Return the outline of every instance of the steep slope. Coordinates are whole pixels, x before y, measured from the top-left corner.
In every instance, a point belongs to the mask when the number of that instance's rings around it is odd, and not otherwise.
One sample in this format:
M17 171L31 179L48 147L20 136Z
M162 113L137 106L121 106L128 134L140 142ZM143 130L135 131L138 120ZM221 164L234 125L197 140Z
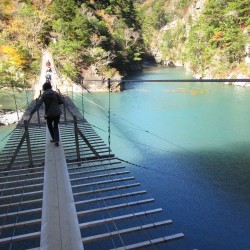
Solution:
M147 46L148 53L152 54L158 62L173 66L184 66L193 73L195 77L209 78L236 77L244 78L250 77L249 61L250 53L249 49L250 39L250 3L246 0L223 0L219 1L211 0L165 0L155 1L147 0L141 4L137 4L137 10L140 14L140 19L144 41ZM152 31L153 18L158 20L158 27L154 27L154 36L149 35Z

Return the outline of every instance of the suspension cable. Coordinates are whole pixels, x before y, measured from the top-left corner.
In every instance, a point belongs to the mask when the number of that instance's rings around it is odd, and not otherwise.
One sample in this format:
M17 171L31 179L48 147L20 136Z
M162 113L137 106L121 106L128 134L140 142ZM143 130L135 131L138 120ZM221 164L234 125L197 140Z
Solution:
M178 148L189 153L195 154L191 151L169 140L147 130L140 126L116 114L111 114L114 116L115 116L120 119L125 121L126 122L131 124L136 127L140 130L146 133L150 134L155 137L169 143L169 144L173 145ZM110 132L111 134L110 127L110 119L111 115L110 108L110 90L109 93L109 108L108 110L101 106L90 100L88 101L91 103L99 107L104 110L108 111L108 119L109 127L108 131L109 135L109 141L110 139ZM109 142L109 149L110 147L110 140ZM134 129L133 127L132 129Z
M12 85L13 96L15 104L17 114L18 122L20 120L18 111L16 98L14 90L14 86Z
M111 107L110 102L110 97L111 87L110 78L108 78L108 82L109 96L109 103L108 118L108 136L109 152L109 156L111 152L111 145L110 147L111 142L111 138L110 136L111 132L110 125L111 124L110 119L110 109L111 109L110 105Z
M3 138L0 140L0 142L2 142L7 138L14 132L15 128L14 126L14 129L10 132Z

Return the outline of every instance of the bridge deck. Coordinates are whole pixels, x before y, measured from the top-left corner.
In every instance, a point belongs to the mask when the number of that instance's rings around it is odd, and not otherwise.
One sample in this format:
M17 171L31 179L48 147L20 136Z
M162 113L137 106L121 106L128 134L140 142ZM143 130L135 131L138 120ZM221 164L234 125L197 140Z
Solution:
M169 241L182 238L184 234L169 235L167 226L173 222L168 219L162 221L161 208L154 207L154 201L140 185L130 173L126 164L111 154L107 146L69 100L69 104L76 115L79 132L84 135L85 140L79 135L76 144L74 122L67 113L60 125L61 142L60 147L56 147L51 142L44 121L39 124L35 124L37 117L33 118L28 128L31 147L33 163L31 167L28 154L27 139L22 144L16 158L11 167L5 170L9 163L25 130L23 125L19 124L0 155L0 221L1 225L0 238L0 249L29 249L33 248L40 249L104 249L155 249L156 245L165 249ZM79 144L79 153L75 150ZM29 109L24 117L28 117Z

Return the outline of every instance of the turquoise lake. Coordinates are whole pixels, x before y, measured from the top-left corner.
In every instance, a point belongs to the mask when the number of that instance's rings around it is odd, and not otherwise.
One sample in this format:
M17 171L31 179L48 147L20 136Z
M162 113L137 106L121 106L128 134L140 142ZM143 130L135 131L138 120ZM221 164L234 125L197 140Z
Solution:
M124 92L110 94L110 112L111 146L112 152L118 157L133 164L125 164L142 187L155 199L155 207L163 207L162 220L173 219L173 224L168 227L169 234L184 233L185 237L181 240L164 245L162 249L184 250L188 249L217 250L250 250L250 98L250 88L225 85L221 83L172 83L140 82L126 82ZM108 125L109 93L86 94L74 93L73 100L88 121L108 145ZM146 68L141 72L129 77L132 80L192 79L183 69L158 66ZM13 126L0 128L1 133L0 140L13 129Z
M196 249L231 250L235 249L244 250L250 249L250 137L250 88L230 86L219 83L165 83L131 82L126 84L126 91L119 93L111 93L110 97L111 119L111 148L114 155L139 166L127 164L128 167L142 185L155 199L156 204L164 209L164 219L172 219L173 223L169 228L169 232L174 233L183 232L185 236L184 240L177 241L164 246L163 249ZM73 96L78 108L83 111L87 120L94 126L98 134L108 143L108 115L109 101L108 94L88 94L83 96L79 94ZM159 67L149 67L141 72L128 78L132 80L192 79L183 69L178 69Z

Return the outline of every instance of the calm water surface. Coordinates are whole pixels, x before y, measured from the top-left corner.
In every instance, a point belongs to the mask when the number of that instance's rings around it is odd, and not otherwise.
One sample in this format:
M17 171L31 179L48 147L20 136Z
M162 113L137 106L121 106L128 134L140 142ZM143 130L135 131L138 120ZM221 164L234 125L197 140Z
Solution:
M185 234L185 239L165 245L164 249L250 250L250 153L250 89L241 87L229 86L218 83L150 83L133 82L126 84L126 92L111 94L111 148L116 156L138 165L127 165L140 183L155 198L157 206L161 207L165 210L162 219L172 219L173 223L169 228L169 234L181 232ZM88 94L82 99L81 95L75 96L75 100L80 110L84 110L85 116L90 123L94 125L97 132L108 143L108 122L108 94ZM192 78L181 69L172 69L160 67L151 67L136 75L129 77L134 80L139 79L149 80L154 79L181 79Z
M164 245L162 249L184 250L188 249L215 250L250 250L250 244L250 101L250 88L229 86L218 83L150 83L135 82L126 84L126 91L119 93L112 93L110 97L111 109L111 149L116 156L137 165L127 165L142 187L155 199L155 206L164 208L160 220L173 219L173 224L168 229L168 235L182 232L186 235L184 239ZM74 100L79 109L84 111L86 119L95 126L97 132L108 144L108 94L88 94L83 96L79 94L74 94ZM159 67L149 67L139 74L129 77L134 80L139 79L149 80L156 79L183 79L192 78L184 70ZM0 139L7 133L8 129L0 128L1 134Z

